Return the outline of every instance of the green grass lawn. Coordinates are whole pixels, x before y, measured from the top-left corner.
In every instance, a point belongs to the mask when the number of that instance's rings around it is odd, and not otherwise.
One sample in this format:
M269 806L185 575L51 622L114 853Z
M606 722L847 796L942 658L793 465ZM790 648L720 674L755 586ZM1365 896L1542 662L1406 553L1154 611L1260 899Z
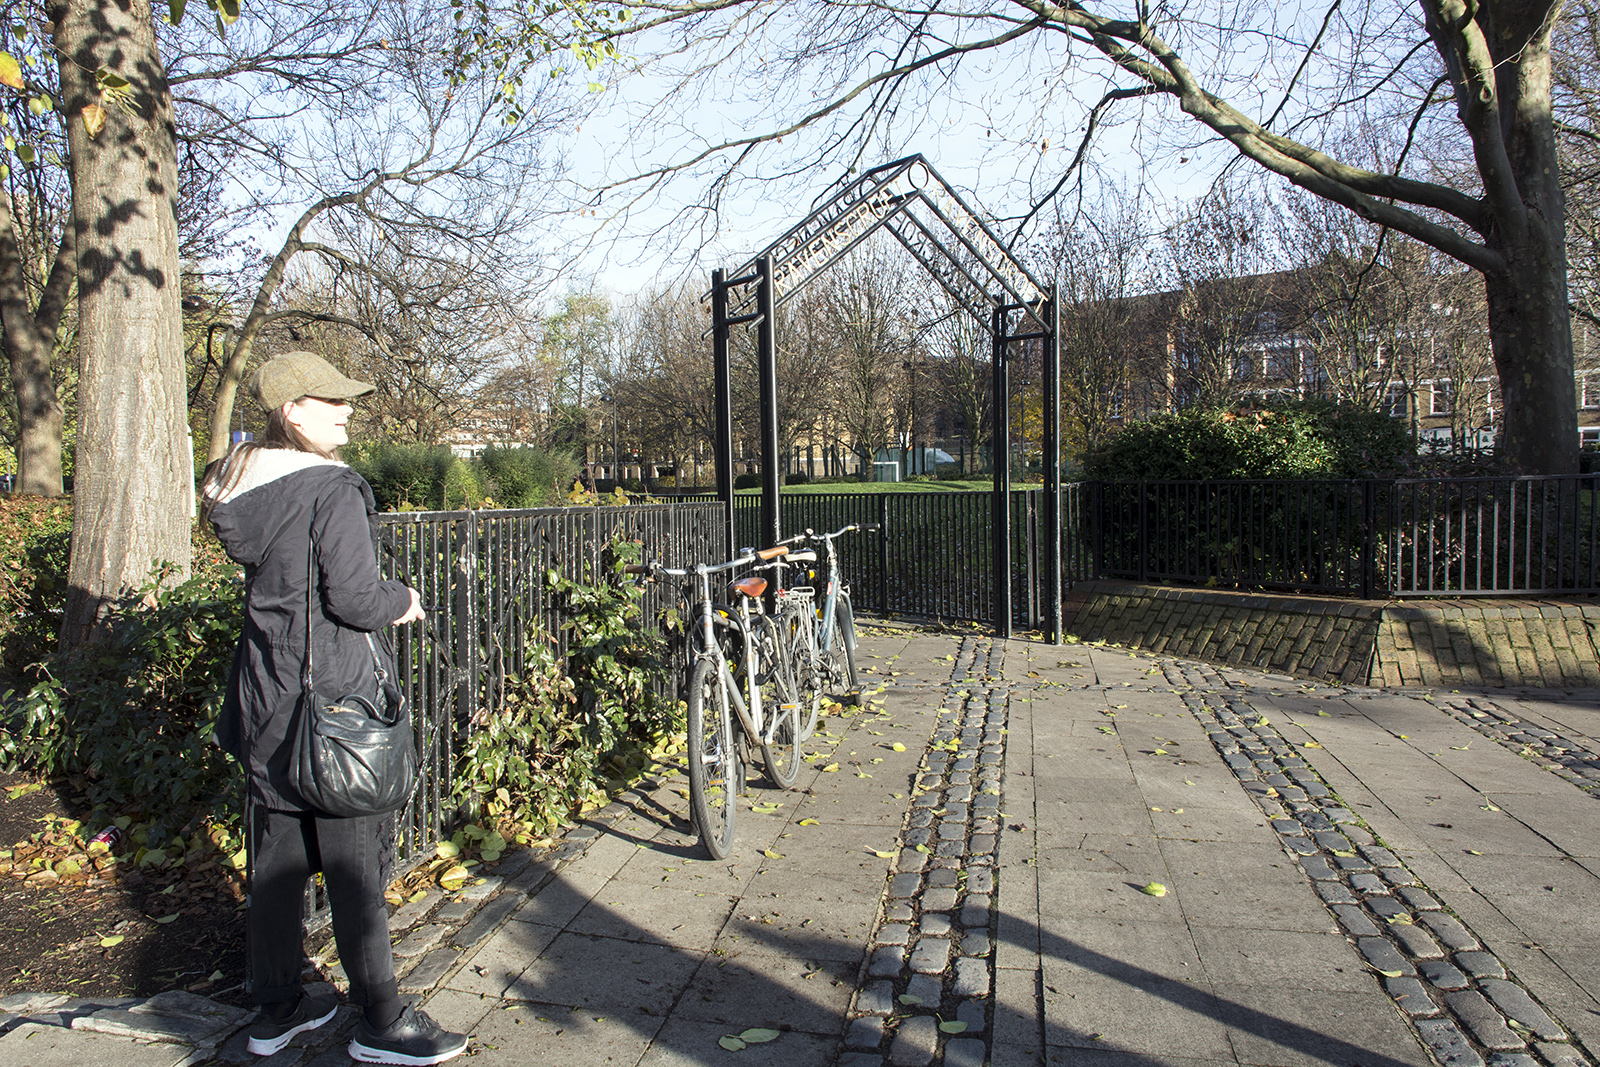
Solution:
M921 482L854 482L817 484L785 485L783 493L804 494L860 493L885 493L894 492L929 493L991 491L994 485L990 479L975 480L944 480ZM761 488L739 489L738 494L760 494ZM1020 489L1037 487L1013 481L1013 489Z

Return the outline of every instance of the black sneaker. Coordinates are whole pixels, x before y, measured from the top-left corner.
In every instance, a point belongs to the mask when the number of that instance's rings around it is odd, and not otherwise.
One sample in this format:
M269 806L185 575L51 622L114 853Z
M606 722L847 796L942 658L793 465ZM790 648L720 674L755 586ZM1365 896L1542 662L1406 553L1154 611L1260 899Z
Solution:
M272 1055L284 1047L297 1035L318 1028L332 1019L337 1011L338 1001L333 995L309 996L302 994L293 1012L281 1021L261 1013L247 1031L249 1052L262 1056Z
M441 1063L463 1053L467 1049L468 1035L444 1031L427 1013L407 1005L398 1019L383 1031L374 1030L364 1018L358 1021L354 1035L347 1049L349 1056L356 1061L398 1065L429 1065Z

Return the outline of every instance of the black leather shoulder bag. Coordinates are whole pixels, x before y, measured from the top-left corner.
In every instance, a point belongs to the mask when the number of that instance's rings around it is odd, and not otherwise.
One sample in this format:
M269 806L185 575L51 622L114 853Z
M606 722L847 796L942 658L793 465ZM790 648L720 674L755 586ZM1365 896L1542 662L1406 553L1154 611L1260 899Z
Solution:
M331 701L318 696L314 688L312 648L315 539L308 551L306 637L301 696L298 702L294 758L290 768L291 784L309 806L334 817L354 817L384 814L405 805L416 785L415 741L408 705L398 685L389 676L370 633L365 636L374 661L372 693L351 693Z

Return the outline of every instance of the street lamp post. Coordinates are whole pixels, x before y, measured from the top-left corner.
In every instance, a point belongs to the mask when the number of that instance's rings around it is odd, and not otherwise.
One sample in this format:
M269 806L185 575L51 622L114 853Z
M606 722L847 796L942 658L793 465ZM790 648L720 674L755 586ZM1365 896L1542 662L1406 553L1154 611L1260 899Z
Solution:
M613 482L620 487L622 481L621 472L621 462L617 416L617 396L613 393L600 395L601 402L610 402L612 407L613 452L611 470Z

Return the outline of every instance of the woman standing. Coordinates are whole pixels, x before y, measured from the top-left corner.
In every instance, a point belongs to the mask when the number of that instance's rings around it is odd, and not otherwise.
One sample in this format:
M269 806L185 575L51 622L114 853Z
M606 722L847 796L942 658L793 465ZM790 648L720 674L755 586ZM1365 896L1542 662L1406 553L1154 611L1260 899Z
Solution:
M245 566L247 589L244 629L217 729L217 740L246 769L250 818L247 830L252 869L248 912L248 974L261 1017L249 1029L249 1051L270 1056L298 1035L331 1020L338 1005L332 996L308 996L302 991L302 902L308 877L323 872L339 954L349 981L349 1000L365 1009L348 1049L354 1060L419 1066L440 1063L465 1051L467 1036L444 1031L427 1015L400 1000L393 967L384 894L393 844L392 816L336 818L315 811L296 792L288 773L293 762L295 716L309 632L318 693L336 697L369 686L374 664L370 633L423 618L418 591L379 576L370 518L376 507L367 481L339 460L337 448L346 443L352 399L374 391L374 385L350 380L313 352L290 352L264 363L249 388L269 414L262 441L239 445L207 473L201 488L208 518L230 557ZM393 658L386 632L378 646Z

